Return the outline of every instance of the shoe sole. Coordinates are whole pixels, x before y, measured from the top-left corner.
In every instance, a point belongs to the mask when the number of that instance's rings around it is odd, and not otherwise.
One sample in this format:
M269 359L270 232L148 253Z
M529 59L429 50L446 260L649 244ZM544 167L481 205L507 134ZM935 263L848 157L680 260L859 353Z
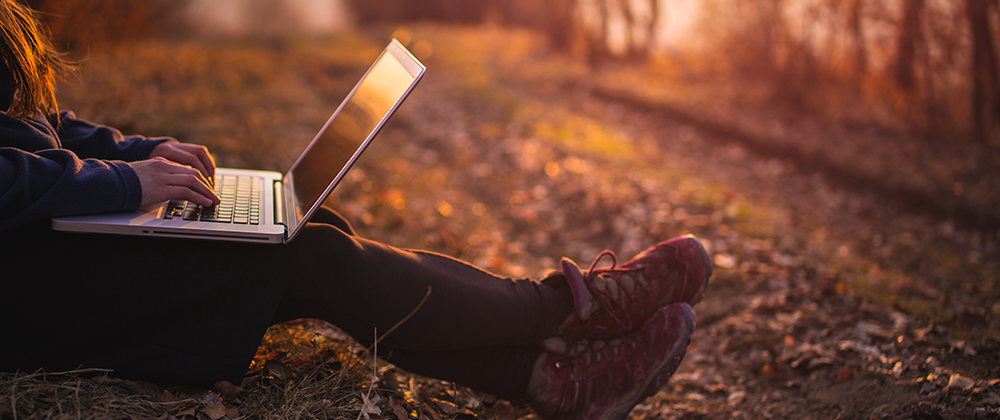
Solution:
M667 357L653 370L654 374L648 375L636 396L627 402L609 411L601 420L625 420L635 406L656 393L666 384L679 367L686 354L687 347L690 343L690 338L694 328L694 311L688 304L680 303L675 305L682 305L682 312L685 324L684 339L678 341Z

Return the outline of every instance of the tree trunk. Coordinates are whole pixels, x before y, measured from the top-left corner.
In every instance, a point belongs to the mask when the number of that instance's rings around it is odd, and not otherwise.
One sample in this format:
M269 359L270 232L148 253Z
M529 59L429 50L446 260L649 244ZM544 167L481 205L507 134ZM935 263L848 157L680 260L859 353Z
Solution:
M995 7L991 0L966 0L966 11L973 43L973 57L971 69L971 75L973 80L972 101L973 123L976 136L978 141L987 141L993 124L1000 122L1000 76L991 32L989 15L991 8Z
M759 37L755 41L755 48L757 56L754 62L748 63L751 69L761 71L764 75L775 76L785 66L779 60L777 51L783 47L792 47L792 41L789 35L785 24L783 12L784 6L784 0L746 1L747 9L752 11Z
M647 25L646 48L647 56L656 46L656 38L660 21L660 0L649 0L650 10L650 18Z
M853 0L849 12L849 25L854 42L855 52L855 76L859 82L867 71L867 55L862 24L862 16L863 0Z
M592 31L588 31L589 36L587 53L588 63L591 68L597 68L609 57L608 42L608 33L609 27L608 16L609 10L607 2L611 0L596 0L598 8L598 18L599 16L598 28Z
M548 13L545 22L544 28L554 48L560 50L568 50L573 36L576 34L574 14L576 9L576 0L546 0L543 4Z
M915 78L914 67L915 63L917 42L920 37L920 16L926 0L904 0L904 14L897 45L897 58L895 70L895 76L898 86L905 90L911 90L915 85Z
M619 7L621 10L624 21L625 31L625 38L626 46L625 51L628 56L635 57L637 51L634 34L635 24L635 17L632 8L631 0L619 0Z

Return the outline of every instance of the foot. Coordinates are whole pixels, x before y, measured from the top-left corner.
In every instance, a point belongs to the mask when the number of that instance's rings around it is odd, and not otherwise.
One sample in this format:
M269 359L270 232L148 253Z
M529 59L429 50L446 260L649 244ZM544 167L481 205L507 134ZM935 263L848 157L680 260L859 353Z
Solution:
M537 414L548 420L624 420L634 406L658 391L675 372L684 356L694 327L694 312L687 303L678 303L658 309L635 333L608 342L583 340L562 345L562 353L544 352L537 361L529 383L528 399Z
M560 336L570 341L616 338L633 331L662 306L682 302L693 305L700 301L712 273L712 264L705 249L695 237L688 235L665 241L644 251L620 266L616 266L616 258L612 252L606 251L599 255L585 274L574 262L566 258L562 259L562 268L573 295L575 311L560 327ZM613 260L610 267L595 267L607 255Z

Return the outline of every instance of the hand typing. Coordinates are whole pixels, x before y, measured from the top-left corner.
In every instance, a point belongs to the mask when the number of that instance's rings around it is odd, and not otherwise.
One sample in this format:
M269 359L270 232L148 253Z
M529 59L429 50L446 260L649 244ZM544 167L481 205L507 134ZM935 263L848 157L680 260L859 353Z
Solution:
M149 158L158 157L162 157L170 161L189 166L196 169L202 174L205 179L213 179L216 167L214 159L205 146L174 141L167 141L156 146L150 154Z
M130 163L140 180L142 191L142 205L152 204L168 200L188 200L203 206L211 206L219 203L219 199L214 193L209 180L214 176L215 170L214 160L205 146L168 141L157 146L150 155L150 159Z

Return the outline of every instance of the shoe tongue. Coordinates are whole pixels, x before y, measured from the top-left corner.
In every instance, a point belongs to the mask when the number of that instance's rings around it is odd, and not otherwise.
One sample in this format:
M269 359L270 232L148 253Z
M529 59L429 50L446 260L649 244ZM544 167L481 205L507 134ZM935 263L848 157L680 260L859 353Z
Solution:
M568 258L563 257L561 261L562 270L564 275L567 277L570 282L582 282L583 278L582 272L575 262Z
M570 259L564 257L561 261L562 270L570 287L573 297L573 301L576 314L580 320L584 321L588 319L595 309L593 305L592 296L584 282L584 277L579 267Z

